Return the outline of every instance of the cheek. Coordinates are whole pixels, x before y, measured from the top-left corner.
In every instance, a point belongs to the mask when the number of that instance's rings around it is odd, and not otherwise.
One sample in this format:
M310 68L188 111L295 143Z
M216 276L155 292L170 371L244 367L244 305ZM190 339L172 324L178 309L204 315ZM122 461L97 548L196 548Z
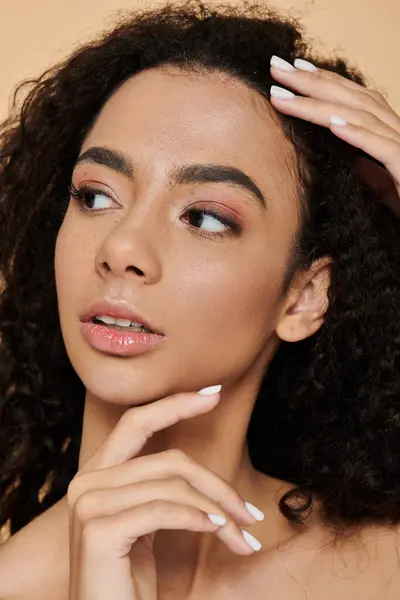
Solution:
M180 322L180 331L192 331L192 340L213 341L212 345L217 353L221 348L234 347L242 350L246 344L255 351L254 346L262 342L270 335L274 328L278 302L281 296L282 271L276 262L266 260L268 253L267 248L257 261L254 254L247 260L244 255L218 263L195 265L185 271L186 277L181 279L176 295L175 313Z
M55 251L55 258L54 262L55 270L55 276L58 300L59 304L63 296L62 291L63 286L64 288L64 281L66 273L68 269L68 265L66 259L68 255L68 238L66 234L66 229L64 223L63 223L60 229L56 240Z
M89 278L89 268L91 263L94 250L92 247L91 240L87 238L76 223L72 227L72 223L67 214L58 234L55 249L55 275L60 317L62 318L64 312L70 307L71 301L78 298L88 284Z
M256 265L240 260L209 265L203 264L187 271L188 277L179 279L180 284L167 297L174 298L172 312L175 316L175 323L171 330L171 350L171 362L168 366L168 372L178 372L182 381L186 380L193 382L193 377L217 383L239 377L250 369L257 358L269 352L271 337L274 331L280 297L281 283L279 275L275 267L267 263L264 256L263 262Z

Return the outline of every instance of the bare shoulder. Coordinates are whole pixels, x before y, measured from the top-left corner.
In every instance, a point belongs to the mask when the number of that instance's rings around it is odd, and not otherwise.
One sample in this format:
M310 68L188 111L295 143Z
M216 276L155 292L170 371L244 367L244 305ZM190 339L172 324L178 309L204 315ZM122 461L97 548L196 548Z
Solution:
M274 563L277 586L270 597L276 600L298 600L306 598L324 598L324 600L360 600L400 600L400 526L391 526L373 525L361 529L358 533L344 536L319 531L316 535L305 536L281 549L276 555L277 559ZM267 569L265 573L264 592L268 581Z
M0 600L63 600L68 598L68 572L69 568L68 529L68 516L65 499L62 499L22 529L0 545ZM66 580L65 593L62 588Z
M372 598L382 600L398 600L400 596L400 525L394 526L373 525L362 528L361 534L342 539L338 538L332 546L330 553L332 569L337 579L352 580L354 589L362 593L364 598Z

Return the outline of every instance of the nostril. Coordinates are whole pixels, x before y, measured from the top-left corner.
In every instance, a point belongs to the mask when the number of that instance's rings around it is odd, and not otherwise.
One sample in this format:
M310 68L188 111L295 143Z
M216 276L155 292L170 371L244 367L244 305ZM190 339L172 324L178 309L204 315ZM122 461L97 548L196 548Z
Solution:
M128 268L127 266L127 271L132 272L136 273L135 274L143 276L144 274L144 272L138 268L133 266L129 266Z
M114 271L117 273L118 271L121 275L123 271L133 273L137 275L143 276L145 275L143 271L137 267L130 265L126 266L122 265L114 265L111 261L111 265L107 262L105 261L101 263L101 267L104 273L110 273Z

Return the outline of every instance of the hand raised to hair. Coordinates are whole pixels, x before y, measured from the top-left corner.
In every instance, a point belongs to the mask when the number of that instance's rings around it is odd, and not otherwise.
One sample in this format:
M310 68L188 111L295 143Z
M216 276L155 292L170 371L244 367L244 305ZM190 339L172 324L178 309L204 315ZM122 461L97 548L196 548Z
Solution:
M271 86L271 104L282 113L301 118L322 126L329 127L334 134L378 161L382 167L367 158L359 157L357 165L359 172L364 181L376 192L380 200L386 204L396 216L400 216L400 117L390 106L381 94L360 85L336 73L317 68L309 62L299 59L294 62L294 66L274 55L271 60L271 75L282 84L302 94L298 96L281 87Z

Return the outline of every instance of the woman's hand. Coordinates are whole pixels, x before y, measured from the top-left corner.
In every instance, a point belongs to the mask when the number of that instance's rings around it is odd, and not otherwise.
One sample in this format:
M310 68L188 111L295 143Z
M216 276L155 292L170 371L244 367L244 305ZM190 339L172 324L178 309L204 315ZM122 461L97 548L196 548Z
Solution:
M243 533L239 525L253 525L257 519L249 513L243 500L220 476L198 464L179 450L175 449L135 458L152 434L185 419L210 411L218 402L220 394L204 395L193 393L181 393L144 406L131 408L125 412L116 426L94 455L71 481L67 494L70 518L70 600L157 600L157 576L153 544L156 531L162 529L173 529L215 533L234 552L244 555L250 554L259 547L252 549L249 544L258 542L247 532ZM219 515L227 521L225 526L214 524L209 517Z
M366 158L360 158L358 164L359 171L365 182L375 190L381 199L396 215L400 217L400 119L381 94L363 87L336 73L317 68L309 62L297 59L293 65L274 55L271 60L271 74L277 81L302 95L297 96L282 87L271 86L271 103L276 109L285 114L301 118L322 126L329 127L333 133L348 143L358 148L381 163L382 167Z

